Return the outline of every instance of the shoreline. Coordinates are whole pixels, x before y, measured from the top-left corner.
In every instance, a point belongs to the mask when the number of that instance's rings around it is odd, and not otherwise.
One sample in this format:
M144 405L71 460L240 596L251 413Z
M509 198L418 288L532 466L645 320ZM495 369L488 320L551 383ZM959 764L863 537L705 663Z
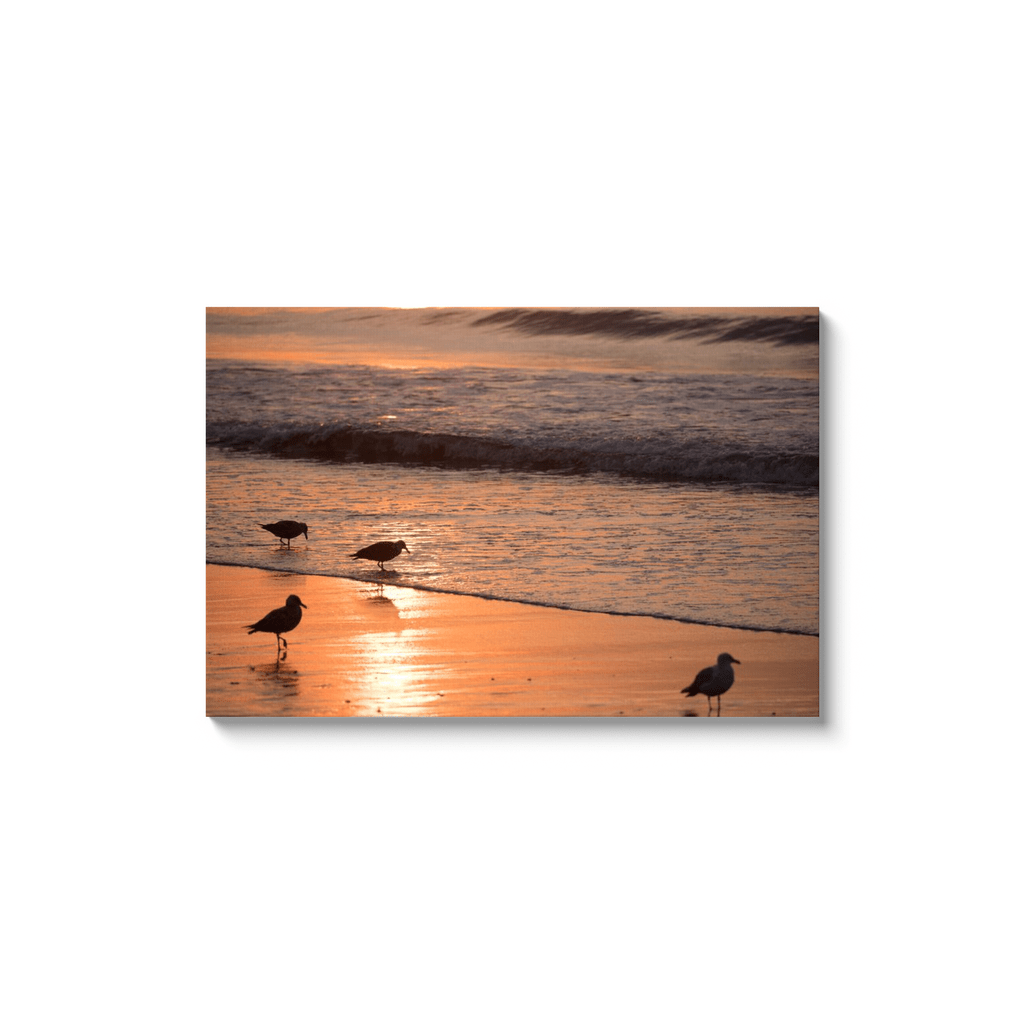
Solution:
M211 717L407 717L707 717L708 699L680 694L697 672L726 650L739 659L734 686L722 698L721 717L815 717L819 714L818 636L690 624L652 616L571 610L546 606L349 579L206 563L207 649L206 714ZM279 661L274 634L248 634L244 627L280 605L293 592L308 606L298 627L285 636L289 647Z
M711 629L805 637L818 640L819 634L792 629L737 625L724 625L677 618L667 614L593 609L581 609L533 600L503 597L496 595L470 594L411 583L390 584L385 581L385 587L396 590L409 590L441 597L450 597L492 602L502 602L558 612L603 615L626 618L649 619ZM266 572L281 576L314 577L321 579L342 581L364 586L368 584L366 578L341 576L323 572L302 572L295 570L273 569L206 560L207 567L245 569L257 572Z

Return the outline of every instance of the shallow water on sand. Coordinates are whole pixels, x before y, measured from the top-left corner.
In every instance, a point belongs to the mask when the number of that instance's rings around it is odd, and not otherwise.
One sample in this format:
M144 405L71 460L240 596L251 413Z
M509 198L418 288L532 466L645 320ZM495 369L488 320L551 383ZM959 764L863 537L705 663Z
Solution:
M607 474L571 475L333 463L207 450L207 562L333 576L582 610L657 616L714 625L816 634L818 629L818 494L775 492L751 488L639 482ZM380 539L404 539L409 549L380 573L376 565L348 557L357 549ZM293 518L308 523L310 535L284 546L257 524Z

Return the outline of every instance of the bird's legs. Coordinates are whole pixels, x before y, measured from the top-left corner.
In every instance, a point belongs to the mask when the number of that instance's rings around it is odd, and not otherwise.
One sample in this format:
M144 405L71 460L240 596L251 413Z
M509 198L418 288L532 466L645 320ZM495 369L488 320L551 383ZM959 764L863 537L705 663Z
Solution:
M708 717L711 717L712 708L710 695L708 695L709 707Z
M717 717L720 717L721 713L721 695L718 695L717 701L718 705L717 709L718 713Z
M277 657L278 663L287 657L287 640L279 634L275 634L278 640L277 653ZM284 644L284 650L283 655L281 645Z

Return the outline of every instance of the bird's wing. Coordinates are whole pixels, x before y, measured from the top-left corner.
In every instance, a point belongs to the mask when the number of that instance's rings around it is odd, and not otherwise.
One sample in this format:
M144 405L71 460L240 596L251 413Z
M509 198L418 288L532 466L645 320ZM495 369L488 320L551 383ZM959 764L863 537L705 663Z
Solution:
M276 632L287 626L289 618L289 609L285 606L272 611L265 616L251 628L255 630L270 632Z
M375 559L379 559L390 553L390 545L386 542L379 542L368 546L356 552L352 557L359 557Z
M702 686L711 683L715 675L714 667L707 667L699 672L695 678L693 686Z

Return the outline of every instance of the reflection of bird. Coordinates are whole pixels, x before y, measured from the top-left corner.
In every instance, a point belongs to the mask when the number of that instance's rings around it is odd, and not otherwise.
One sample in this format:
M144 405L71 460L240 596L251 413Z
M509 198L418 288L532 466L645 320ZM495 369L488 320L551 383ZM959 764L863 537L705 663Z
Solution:
M290 548L290 540L296 538L301 534L305 535L307 542L308 540L307 524L293 521L279 521L272 524L260 524L263 529L278 537L280 542L287 541Z
M384 541L373 544L358 551L349 557L362 558L377 562L381 570L384 571L383 562L392 560L398 556L402 550L411 554L404 541Z
M287 641L282 638L281 634L292 630L300 623L302 616L302 608L307 608L297 595L290 595L286 600L285 605L272 611L257 622L251 625L243 627L249 630L249 635L258 632L274 633L277 637L279 651L282 642L287 649Z
M698 673L693 683L680 691L690 696L702 694L708 697L709 705L709 717L711 713L711 696L718 696L718 714L720 718L721 706L721 695L733 685L734 675L732 665L741 663L729 654L724 653L719 655L715 666L705 668Z

